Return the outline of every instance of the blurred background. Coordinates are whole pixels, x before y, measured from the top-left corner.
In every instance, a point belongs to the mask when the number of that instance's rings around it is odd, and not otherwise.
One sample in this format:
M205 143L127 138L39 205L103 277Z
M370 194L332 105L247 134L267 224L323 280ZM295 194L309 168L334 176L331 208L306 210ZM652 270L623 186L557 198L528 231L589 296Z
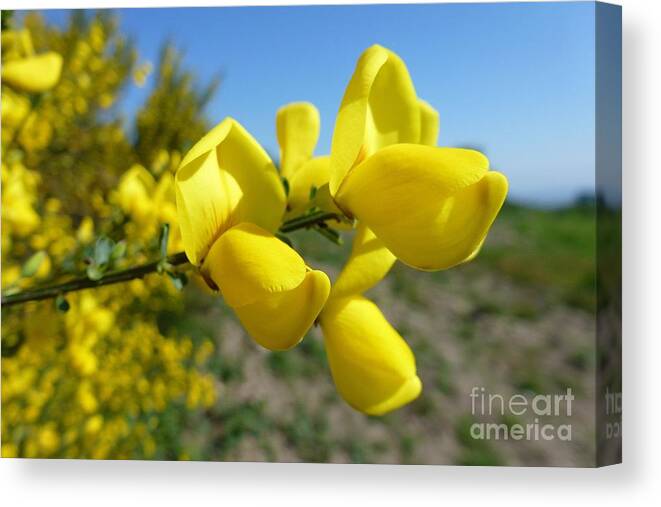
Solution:
M440 144L479 148L510 181L511 194L476 261L445 272L421 273L397 264L387 279L368 294L413 348L425 390L417 401L385 417L367 417L346 406L332 386L321 335L315 327L294 351L273 354L252 343L230 310L192 275L184 288L182 278L161 276L9 308L2 311L2 456L32 457L389 463L589 465L594 448L595 309L596 299L596 259L594 23L591 3L537 4L313 7L2 12L2 63L54 51L63 57L62 76L53 88L39 94L2 82L2 287L5 294L87 273L90 277L157 258L163 245L161 223L172 224L165 246L170 254L181 250L171 178L184 152L221 118L234 115L278 160L274 112L286 102L309 100L321 110L322 128L317 154L328 153L336 110L359 53L374 42L390 47L406 61L419 94L441 112ZM490 442L471 439L470 390L481 385L498 394L564 393L570 387L575 395L572 441ZM335 277L349 254L350 236L340 248L301 230L291 237L309 264ZM510 425L530 421L508 416L493 421ZM605 190L600 200L619 200Z

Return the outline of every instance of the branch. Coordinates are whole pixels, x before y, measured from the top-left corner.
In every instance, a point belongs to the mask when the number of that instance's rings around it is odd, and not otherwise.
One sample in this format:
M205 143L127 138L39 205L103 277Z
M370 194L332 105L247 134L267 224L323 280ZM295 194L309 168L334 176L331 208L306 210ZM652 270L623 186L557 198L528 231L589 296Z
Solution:
M283 223L279 230L282 233L287 233L299 229L306 228L330 220L336 220L338 223L343 221L342 217L336 213L319 211L310 214L294 218Z
M85 277L75 279L59 284L40 288L30 289L13 294L2 295L1 304L3 308L27 302L55 298L60 295L89 288L94 288L129 281L135 279L142 278L147 275L158 271L163 261L159 260L128 269L109 273L96 280ZM316 225L329 220L335 220L339 222L343 219L337 214L320 211L285 221L278 232L286 233ZM189 262L183 251L166 258L166 262L172 266L185 264Z
M94 288L124 282L143 277L148 274L158 271L158 267L163 262L159 260L124 270L107 274L96 280L92 280L89 278L78 278L64 283L41 288L32 289L9 295L2 295L1 304L3 308L30 301L35 301L53 298L63 294L90 288ZM184 252L181 252L167 257L166 262L173 266L181 265L189 262Z

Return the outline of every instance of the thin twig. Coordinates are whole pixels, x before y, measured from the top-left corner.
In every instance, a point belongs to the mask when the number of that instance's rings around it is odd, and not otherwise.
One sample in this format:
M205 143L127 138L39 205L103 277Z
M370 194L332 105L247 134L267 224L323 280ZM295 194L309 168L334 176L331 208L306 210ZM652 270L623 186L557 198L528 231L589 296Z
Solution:
M26 290L15 294L7 295L2 295L1 306L6 307L30 301L35 301L53 298L67 293L90 288L94 288L129 281L135 279L142 278L146 275L158 271L158 266L163 262L159 260L124 270L109 273L96 280L92 280L88 277L75 279L59 284L45 287ZM166 262L173 266L185 264L188 260L184 252L181 252L167 257Z
M29 289L13 294L2 294L1 303L3 308L27 302L55 298L60 295L89 288L94 288L129 281L135 279L142 278L147 275L158 271L163 261L159 260L138 266L106 274L97 280L92 280L88 277L81 277L60 284L39 288ZM279 231L282 234L310 227L328 220L342 221L341 217L334 213L319 211L284 222ZM167 257L166 262L172 266L187 264L188 260L184 251Z
M329 212L319 211L289 220L283 223L279 230L283 233L291 232L298 229L309 227L328 220L336 220L338 223L342 221L342 217L335 213Z

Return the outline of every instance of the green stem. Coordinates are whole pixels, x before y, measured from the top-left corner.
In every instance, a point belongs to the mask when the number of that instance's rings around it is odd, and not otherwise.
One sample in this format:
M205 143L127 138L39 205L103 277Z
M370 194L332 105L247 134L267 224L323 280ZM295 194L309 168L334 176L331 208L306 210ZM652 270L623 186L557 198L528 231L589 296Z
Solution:
M159 260L123 270L109 273L96 280L85 277L78 278L60 284L39 288L30 289L12 294L2 294L1 303L3 308L27 302L55 298L60 295L89 288L94 288L129 281L135 279L142 278L147 275L158 271L163 261ZM342 221L341 217L334 213L329 213L320 211L284 222L279 231L281 233L291 232L300 229L310 227L328 220ZM172 266L187 264L188 260L184 251L167 257L166 262Z
M319 211L303 216L294 218L283 223L279 230L283 233L291 232L298 229L305 228L330 220L336 220L338 223L342 221L342 217L335 213L329 212Z
M2 295L2 307L7 307L22 303L54 298L67 293L90 288L94 288L129 281L135 279L142 278L146 275L157 271L162 262L159 260L120 271L109 273L96 280L92 280L86 277L72 280L60 284L39 288L32 289L9 295ZM181 265L189 262L184 252L181 252L167 257L166 262L173 266Z

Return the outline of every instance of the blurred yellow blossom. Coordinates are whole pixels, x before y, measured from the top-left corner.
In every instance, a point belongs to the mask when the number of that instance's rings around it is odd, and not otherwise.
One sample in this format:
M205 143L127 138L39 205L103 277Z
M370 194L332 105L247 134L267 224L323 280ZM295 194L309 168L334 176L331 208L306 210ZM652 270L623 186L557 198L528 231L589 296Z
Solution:
M152 66L150 62L146 62L136 69L133 76L135 84L140 87L144 86L147 79L152 70Z
M117 34L110 18L99 15L79 25L70 53L61 52L69 33L45 26L38 16L27 14L24 29L2 31L2 290L19 288L71 276L69 270L84 269L85 250L102 234L110 234L131 246L125 254L136 264L151 258L161 223L170 222L170 252L181 250L172 174L181 159L178 151L161 144L155 147L160 156L153 166L132 165L136 160L120 122L96 115L113 104L121 86L130 78L135 58L131 46ZM216 348L211 339L191 338L159 329L153 314L172 307L172 284L163 276L118 286L66 295L69 312L59 313L51 300L3 309L2 330L2 457L132 458L179 455L179 443L166 450L159 435L162 418L206 409L216 402L217 388L205 362ZM39 251L40 262L30 277L25 277L24 263ZM146 78L148 68L139 69Z

